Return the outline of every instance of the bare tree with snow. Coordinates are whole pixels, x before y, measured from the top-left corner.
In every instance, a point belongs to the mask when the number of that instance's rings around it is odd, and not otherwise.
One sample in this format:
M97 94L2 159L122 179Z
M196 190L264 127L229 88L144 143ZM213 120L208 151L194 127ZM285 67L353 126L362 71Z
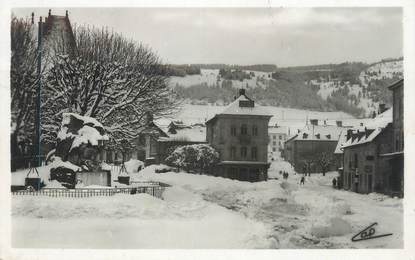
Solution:
M117 145L121 145L121 140L131 140L137 137L139 128L145 124L145 115L147 111L155 115L164 115L170 112L175 106L174 96L167 86L167 78L165 74L165 68L156 54L150 49L142 44L131 41L118 34L102 29L74 27L75 47L73 53L65 54L56 49L52 58L45 88L42 97L42 125L45 139L54 142L59 126L63 112L71 112L95 118L102 123Z
M36 100L36 88L39 78L37 72L37 42L34 36L34 27L29 20L20 19L13 17L11 21L11 65L10 69L11 111L11 124L12 129L11 138L11 150L12 162L15 162L17 158L28 155L27 146L33 140L35 128L35 114L36 108L35 104ZM19 166L12 163L12 169ZM26 144L26 149L22 144Z

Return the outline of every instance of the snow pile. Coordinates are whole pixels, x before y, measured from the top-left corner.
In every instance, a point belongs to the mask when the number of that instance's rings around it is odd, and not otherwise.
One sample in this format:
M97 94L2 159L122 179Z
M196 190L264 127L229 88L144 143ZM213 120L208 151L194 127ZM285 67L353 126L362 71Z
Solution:
M99 131L96 128L85 125L80 129L78 130L78 134L74 139L70 150L71 150L76 147L78 147L82 144L88 144L88 143L94 146L98 146L98 141L103 140L108 140L108 136L104 135L101 135Z
M311 234L319 238L322 238L336 236L340 236L351 233L352 232L352 228L350 224L346 221L340 218L336 217L330 219L330 224L327 226L316 226L311 229Z
M53 162L49 165L49 167L50 169L65 168L69 169L75 172L83 170L82 169L82 168L76 165L75 165L68 161L62 161L62 159L58 156L54 156Z
M259 222L248 219L239 214L204 200L198 195L180 188L174 187L167 189L164 195L164 201L145 194L130 195L122 194L104 198L92 197L80 199L42 197L13 197L13 231L15 235L17 245L35 247L70 247L93 248L205 248L274 248L278 246L276 240L269 236L269 231L265 225ZM32 235L36 234L36 240L26 238ZM46 228L48 232L38 232ZM63 236L66 242L62 241Z
M62 188L66 189L66 187L62 186L61 183L56 180L53 180L49 182L46 186L46 188Z
M144 168L144 163L142 161L135 159L130 159L130 160L124 163L127 171L129 173L134 173L139 172L139 169Z
M71 113L63 113L63 117L61 126L61 130L59 131L57 136L58 142L67 139L73 139L72 144L70 151L74 148L78 147L82 144L90 144L94 146L98 145L98 141L103 140L109 140L109 137L105 133L103 125L95 119L91 117L85 116L81 116L77 114ZM71 123L72 118L81 122L82 126L75 133L71 126L71 128L67 127L71 125Z
M282 172L288 172L289 176L295 174L295 171L291 164L289 162L281 160L277 160L272 163L269 170L268 171L268 177L271 178L281 178L282 180L282 174L280 174L280 170Z

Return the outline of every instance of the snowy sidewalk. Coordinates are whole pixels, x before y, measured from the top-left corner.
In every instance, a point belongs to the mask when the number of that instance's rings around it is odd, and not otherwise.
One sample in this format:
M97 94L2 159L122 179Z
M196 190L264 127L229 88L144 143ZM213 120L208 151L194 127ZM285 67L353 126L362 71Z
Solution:
M204 200L199 196L179 188L171 187L164 192L164 200L157 199L146 194L130 195L116 195L112 197L71 198L29 197L13 197L12 243L14 247L77 248L265 248L274 247L273 240L266 239L268 231L263 224L245 218L239 214Z
M251 183L210 176L171 172L155 174L155 166L147 167L139 173L131 174L132 179L157 181L173 185L163 193L163 201L144 194L134 195L118 195L102 198L97 197L76 199L40 197L24 197L14 196L12 201L13 247L115 248L320 248L403 248L403 208L401 199L394 199L378 194L363 195L331 188L331 181L336 173L329 173L324 177L319 174L307 178L304 186L299 185L300 175L290 174L288 180L281 180L278 169L288 169L284 162L275 162L271 167L271 175L279 179L266 182ZM358 242L350 242L353 236L374 222L378 223L375 234L393 233L392 236Z

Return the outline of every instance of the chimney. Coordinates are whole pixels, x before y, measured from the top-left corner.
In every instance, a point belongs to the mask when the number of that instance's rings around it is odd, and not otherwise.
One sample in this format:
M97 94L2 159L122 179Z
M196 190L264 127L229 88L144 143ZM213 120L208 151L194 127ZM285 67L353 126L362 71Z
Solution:
M352 136L353 130L352 129L348 129L346 133L346 140L349 140Z
M31 23L33 26L34 22L34 12L32 12L31 17Z
M378 114L379 114L383 113L386 109L386 104L382 103L380 104L379 105Z
M310 124L313 125L317 126L318 124L318 119L310 119Z
M325 119L324 121L324 125L326 126L327 125L327 121Z
M65 15L67 19L68 17L68 10L66 10L66 14Z
M336 122L337 127L342 127L342 121L339 120L337 121Z
M51 14L51 9L49 9L48 15L50 18Z
M245 95L245 89L241 88L240 90L239 88L239 96L244 95Z
M360 126L363 126L364 125L362 121L360 124Z
M153 116L151 112L147 112L146 115L146 124L149 124L153 122Z

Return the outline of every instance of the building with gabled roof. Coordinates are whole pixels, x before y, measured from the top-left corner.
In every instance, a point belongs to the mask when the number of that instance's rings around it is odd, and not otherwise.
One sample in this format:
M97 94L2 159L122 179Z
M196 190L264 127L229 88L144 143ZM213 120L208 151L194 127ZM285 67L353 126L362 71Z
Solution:
M332 161L328 170L336 170L341 164L340 157L336 157L333 155L342 132L346 128L336 125L326 125L328 124L319 125L317 120L310 119L310 124L307 125L296 134L287 140L284 145L284 158L292 164L296 172L303 173L312 173L323 172L319 164L320 157L325 154L332 156Z
M272 116L265 107L257 106L253 100L246 95L244 89L240 89L238 97L221 112L214 116L206 122L206 141L219 152L220 157L220 161L215 171L214 175L245 181L259 181L267 179L267 171L269 167L267 150L268 142L268 125L269 121Z
M388 153L393 147L392 109L389 109L373 119L364 126L357 127L346 130L346 138L340 140L336 149L336 153L343 155L343 171L340 177L342 185L344 189L354 191L360 193L369 193L373 192L388 193L390 192L392 180L391 167L388 161L382 155Z

